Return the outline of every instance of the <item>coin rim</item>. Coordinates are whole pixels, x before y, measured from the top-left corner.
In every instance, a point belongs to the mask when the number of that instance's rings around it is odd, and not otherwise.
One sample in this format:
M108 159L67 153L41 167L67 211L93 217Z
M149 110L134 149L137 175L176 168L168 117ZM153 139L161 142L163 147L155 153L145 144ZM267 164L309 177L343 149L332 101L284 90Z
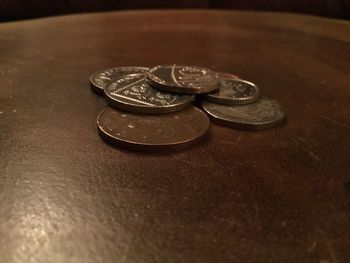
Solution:
M178 111L186 108L190 106L194 100L194 96L187 95L183 95L189 97L188 100L182 103L164 106L156 106L136 105L128 103L127 103L112 97L107 91L107 87L112 84L115 80L120 79L127 76L139 75L143 75L144 77L145 82L149 85L146 80L146 75L144 74L128 74L112 80L108 83L103 91L106 99L109 105L116 109L123 110L128 112L148 114L159 114L170 113ZM152 85L151 88L153 88Z
M96 121L98 133L103 140L112 145L128 150L136 151L141 152L166 152L183 150L195 145L199 143L209 136L210 132L210 121L207 115L203 111L196 107L192 106L198 113L202 114L206 121L206 126L203 130L201 134L194 138L189 140L179 142L179 143L156 144L135 142L128 140L122 140L115 137L103 129L102 124L101 126L99 121L101 117L106 111L111 110L116 110L113 108L107 107L100 112L97 117Z
M104 87L102 87L94 82L93 79L96 76L94 75L100 74L108 70L112 70L124 68L133 69L131 68L145 69L144 75L147 71L148 73L149 68L148 67L134 66L121 66L119 67L114 67L102 69L97 71L90 76L89 80L90 84L90 88L96 93L100 95L104 95L103 94ZM132 74L142 74L140 73L129 73ZM113 80L112 78L110 81ZM107 83L108 85L108 82Z
M234 74L225 72L218 71L214 72L216 73L216 77L220 79L241 79L240 77Z
M244 105L252 103L258 101L261 95L260 96L260 91L259 87L255 84L249 81L241 79L232 79L222 78L222 80L228 80L242 82L246 83L254 87L256 91L256 93L252 96L248 98L229 98L217 96L209 93L203 95L203 99L217 104L226 105ZM220 86L219 90L221 87L221 80L220 82Z
M209 101L202 101L201 106L201 107L205 113L206 112L211 120L213 122L222 126L245 130L262 130L270 128L276 126L285 122L286 120L286 115L284 110L280 103L273 99L271 99L267 97L262 97L259 99L266 99L271 100L278 104L280 111L282 115L281 118L278 119L271 122L260 123L258 124L248 123L244 123L242 122L229 120L224 118L213 115L203 104L217 104ZM237 105L237 107L243 106L247 106L249 104L244 104L246 105ZM227 107L231 107L235 105L226 105ZM224 105L220 104L218 105L222 106Z
M210 92L216 90L220 87L220 81L216 74L216 72L206 68L198 66L188 65L178 65L180 66L195 67L203 69L209 72L213 73L213 79L214 79L218 80L211 87L210 85L206 86L199 86L197 89L184 86L167 85L157 82L154 78L154 73L152 76L152 70L154 70L161 67L169 67L174 65L157 65L157 66L150 68L147 74L147 80L151 86L162 91L177 93L188 94L202 94Z

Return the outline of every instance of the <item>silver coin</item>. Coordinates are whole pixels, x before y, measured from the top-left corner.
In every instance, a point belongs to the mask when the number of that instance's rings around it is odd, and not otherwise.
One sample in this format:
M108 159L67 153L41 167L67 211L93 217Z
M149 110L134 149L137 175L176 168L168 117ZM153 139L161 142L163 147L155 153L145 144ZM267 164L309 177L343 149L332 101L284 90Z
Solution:
M203 96L204 99L210 101L220 104L229 105L237 105L248 104L258 100L259 98L259 88L254 84L250 82L244 80L238 79L234 79L222 79L220 82L220 88L217 90L207 94Z
M156 89L155 89L146 82L146 78L144 74L130 74L113 80L108 83L104 89L104 92L107 100L110 105L118 109L138 113L155 114L175 112L191 105L194 97L189 95L184 95L162 92Z
M150 69L148 73L148 80L151 85L158 89L163 91L180 93L187 94L197 94L206 93L210 92L219 88L219 80L216 75L216 73L208 69L196 66L185 66L179 65L173 64L175 65L160 65Z
M104 87L106 86L108 82L116 78L118 78L125 75L132 74L138 74L147 72L149 68L145 67L133 67L129 66L127 67L117 67L106 69L105 69L98 71L91 75L90 80L90 86L92 90L98 94L102 95Z
M277 101L264 97L260 98L262 99L250 104L234 106L232 105L222 105L206 101L202 101L202 107L204 111L208 114L212 121L222 125L236 128L254 130L259 130L271 127L276 125L280 123L285 119L285 115L280 105Z

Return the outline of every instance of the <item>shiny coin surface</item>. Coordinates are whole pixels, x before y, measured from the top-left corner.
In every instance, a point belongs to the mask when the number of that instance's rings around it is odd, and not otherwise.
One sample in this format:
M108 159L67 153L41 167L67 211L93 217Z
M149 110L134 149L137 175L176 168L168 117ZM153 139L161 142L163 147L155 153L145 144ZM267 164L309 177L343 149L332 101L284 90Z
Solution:
M185 66L179 65L173 64L175 65L161 65L150 69L148 75L148 80L151 85L160 90L168 92L173 92L185 94L197 94L206 93L210 92L219 88L219 80L216 75L216 73L208 69L196 66Z
M205 113L195 107L192 106L181 111L173 113L157 115L147 115L123 112L109 107L102 111L97 118L97 125L100 136L109 143L132 150L153 152L158 151L167 151L184 149L197 143L205 136L209 128L210 122Z
M153 114L168 113L180 110L190 106L194 96L190 95L183 95L163 92L156 89L149 85L145 80L145 74L132 74L120 77L109 82L104 89L105 96L109 104L115 108L126 111L140 113Z
M254 130L258 130L268 128L276 125L280 123L285 119L285 115L279 103L274 100L264 97L261 98L261 99L253 103L245 105L234 106L230 105L222 105L206 101L202 101L202 105L203 109L211 118L215 122L222 125L236 128Z
M220 82L220 88L217 90L207 94L203 96L204 99L210 101L220 104L229 105L237 105L248 104L258 100L259 98L259 91L258 87L254 84L250 82L244 80L238 79L222 79Z
M113 79L118 78L125 75L132 74L137 74L144 73L148 71L148 67L116 67L114 68L105 69L95 72L90 78L90 86L92 90L98 94L102 95L103 94L103 90L107 83Z

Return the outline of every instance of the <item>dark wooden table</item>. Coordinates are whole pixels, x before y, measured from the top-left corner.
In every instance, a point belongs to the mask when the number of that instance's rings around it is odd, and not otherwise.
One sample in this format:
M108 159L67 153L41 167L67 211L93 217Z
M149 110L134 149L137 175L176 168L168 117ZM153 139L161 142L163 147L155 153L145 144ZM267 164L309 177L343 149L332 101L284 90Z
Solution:
M270 262L306 262L329 263L350 262L350 191L344 185L350 178L350 23L307 16L265 13L205 11L134 11L70 16L0 24L0 262ZM106 105L105 100L92 93L88 85L88 78L94 71L111 66L133 65L150 66L165 63L195 64L234 73L259 85L264 95L277 99L286 109L289 118L286 124L274 129L258 132L246 132L212 125L210 140L187 150L164 155L129 152L105 145L96 132L96 116Z

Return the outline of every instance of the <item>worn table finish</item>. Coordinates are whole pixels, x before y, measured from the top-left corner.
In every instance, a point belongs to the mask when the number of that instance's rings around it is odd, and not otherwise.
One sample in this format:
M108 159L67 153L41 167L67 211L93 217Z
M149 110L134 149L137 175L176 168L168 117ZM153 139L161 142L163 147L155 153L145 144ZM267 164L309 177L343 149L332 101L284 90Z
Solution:
M0 24L0 262L331 262L350 262L350 191L343 186L350 179L350 121L349 112L350 90L350 23L307 16L240 12L198 11L133 11L101 14L67 16L29 21ZM263 94L277 100L286 108L288 123L277 128L260 132L246 132L212 125L210 139L204 143L184 151L168 154L147 154L131 152L111 147L101 140L96 131L96 116L106 105L105 100L91 92L87 82L90 74L104 67L128 65L150 66L170 63L196 64L217 70L231 72L258 84Z

